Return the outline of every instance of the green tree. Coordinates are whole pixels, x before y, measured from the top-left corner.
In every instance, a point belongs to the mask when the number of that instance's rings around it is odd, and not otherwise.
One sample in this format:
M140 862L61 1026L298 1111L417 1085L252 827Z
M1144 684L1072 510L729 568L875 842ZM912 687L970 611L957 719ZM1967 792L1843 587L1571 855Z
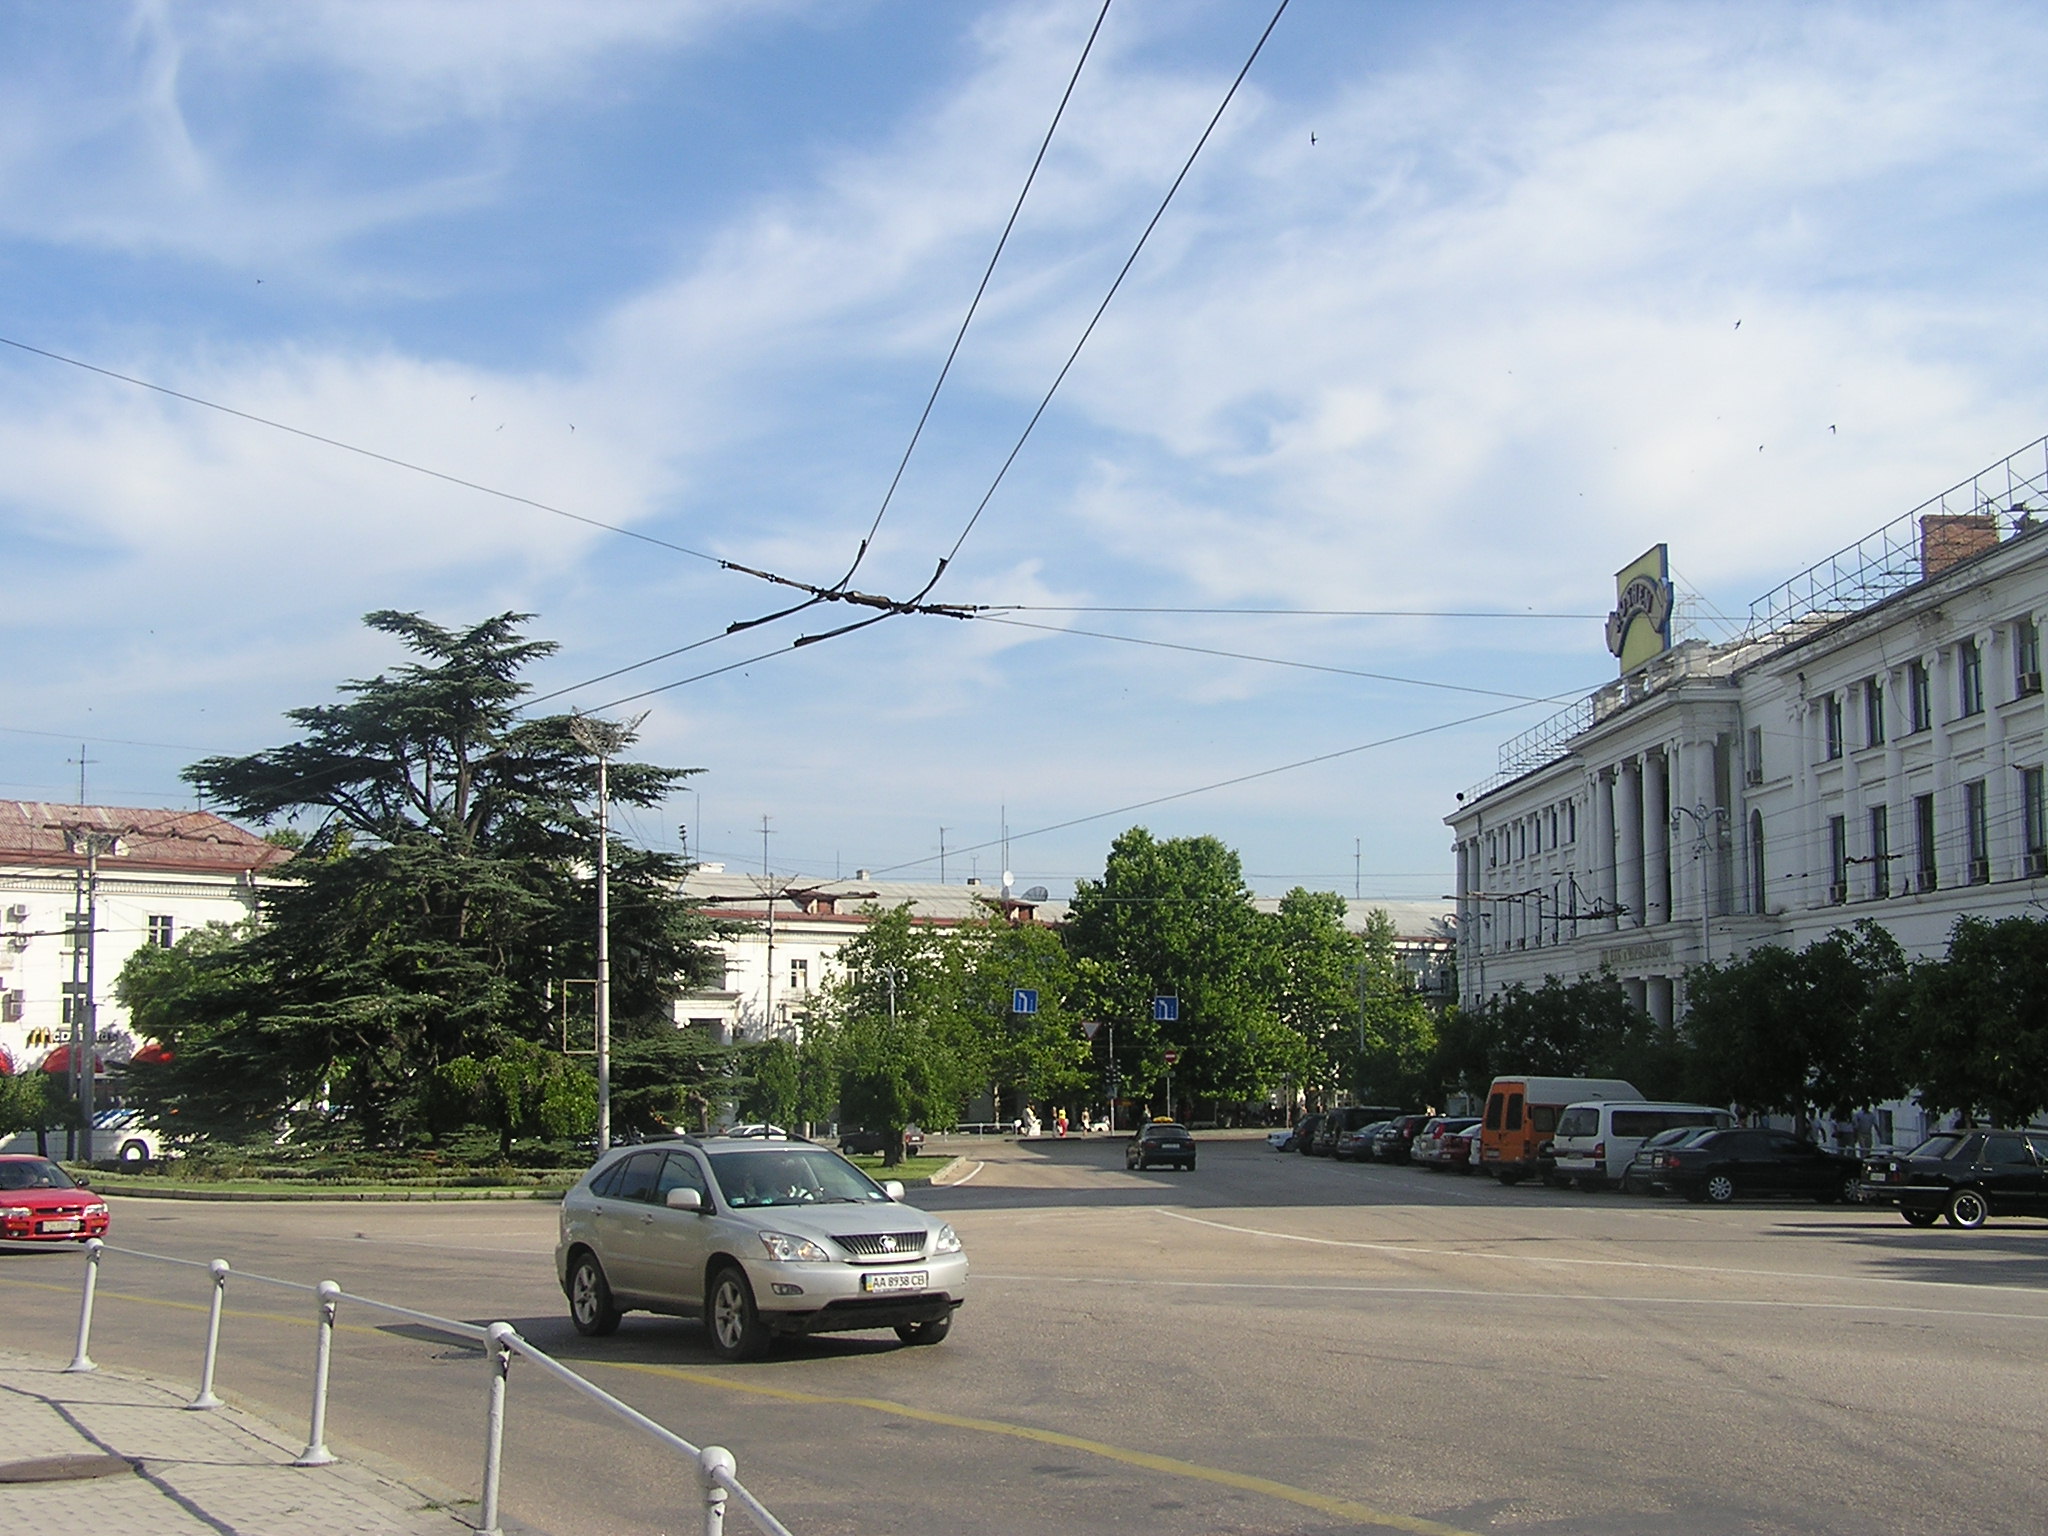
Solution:
M31 1130L36 1134L38 1155L49 1156L48 1132L80 1126L84 1122L77 1100L70 1094L61 1073L32 1070L13 1075L0 1075L0 1136Z
M1899 1076L1917 1085L1917 1097L1930 1111L1987 1117L2000 1126L2024 1126L2048 1106L2048 922L2027 916L1993 921L1966 917L1956 922L1945 958L1913 965L1899 1014L1901 1054Z
M1079 992L1075 966L1058 931L1040 923L1014 923L993 908L982 917L954 930L953 943L959 948L960 984L955 1006L964 1029L981 1037L978 1055L984 1061L995 1119L1003 1119L1002 1088L1011 1087L1019 1115L1024 1104L1083 1106L1096 1101L1103 1085L1077 1011ZM1026 1016L1012 1012L1013 993L1022 987L1038 994L1038 1012Z
M1346 906L1340 896L1295 888L1282 897L1277 911L1267 921L1263 955L1267 968L1266 987L1289 1038L1291 1060L1281 1065L1280 1076L1298 1081L1305 1089L1324 1095L1355 1073L1362 1054L1361 1002L1365 954L1362 942L1345 927Z
M886 911L868 907L869 926L841 950L842 975L826 987L825 1010L835 1043L842 1119L886 1134L885 1165L893 1166L902 1159L901 1132L913 1122L940 1131L957 1124L961 1108L976 1089L990 1080L987 1041L961 1014L963 966L960 948L912 922L908 904Z
M576 1061L532 1042L514 1038L489 1057L464 1056L436 1067L439 1103L462 1108L462 1123L478 1122L497 1132L501 1159L510 1162L515 1137L564 1139L585 1134L595 1127L597 1100L595 1078Z
M743 1080L738 1099L742 1118L795 1128L829 1120L837 1104L838 1088L836 1039L828 1020L814 1019L799 1042L774 1039L741 1047L740 1075Z
M1470 1091L1481 1092L1493 1076L1515 1073L1550 1076L1623 1078L1654 1098L1676 1091L1682 1067L1678 1037L1631 1003L1621 981L1606 971L1569 980L1552 974L1533 990L1516 982L1445 1025L1446 1049L1435 1058L1438 1075L1453 1076Z
M1414 1104L1430 1099L1429 1065L1436 1041L1437 1020L1413 987L1411 976L1397 949L1397 931L1388 912L1377 908L1370 913L1359 945L1360 967L1358 1015L1361 1048L1356 1052L1353 1087L1361 1103Z
M1836 930L1796 953L1782 946L1763 945L1736 959L1696 970L1688 979L1689 1004L1684 1029L1693 1091L1708 1102L1735 1103L1749 1109L1800 1116L1815 1106L1838 1117L1904 1090L1897 1041L1897 997L1907 973L1903 952L1887 930L1865 919L1852 930Z
M1112 845L1102 879L1078 881L1066 931L1089 1013L1118 1024L1118 1052L1133 1090L1164 1080L1168 1047L1181 1053L1173 1079L1184 1100L1205 1097L1234 1106L1267 1091L1283 1073L1293 1051L1262 983L1272 972L1263 952L1267 932L1245 883L1237 854L1211 835L1158 841L1141 826L1121 834ZM1154 995L1178 998L1179 1021L1155 1025L1149 1005Z
M186 995L160 998L174 1060L161 1072L158 1097L200 1119L247 1124L274 1118L295 1102L319 1100L368 1143L395 1143L429 1128L441 1067L466 1056L482 1061L503 1055L514 1041L546 1042L557 986L594 971L593 819L597 766L575 739L568 716L520 717L524 670L556 648L520 633L528 614L506 613L461 631L442 628L414 613L374 612L365 623L400 640L418 660L343 686L344 702L290 711L299 740L248 756L206 758L184 774L226 813L262 824L290 817L313 825L279 889L265 891L262 927L220 953L195 957ZM635 1022L672 1030L669 1003L695 977L709 925L679 896L680 860L614 842L611 893L615 1028L630 1043ZM627 806L657 806L687 771L614 760L609 771L611 799Z

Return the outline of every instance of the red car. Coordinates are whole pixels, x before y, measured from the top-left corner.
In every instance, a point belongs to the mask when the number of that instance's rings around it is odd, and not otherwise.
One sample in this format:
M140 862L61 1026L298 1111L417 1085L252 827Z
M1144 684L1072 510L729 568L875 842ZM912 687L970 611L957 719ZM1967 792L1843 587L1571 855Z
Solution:
M0 1155L0 1239L9 1242L81 1241L105 1235L109 1222L107 1203L49 1159L31 1155Z

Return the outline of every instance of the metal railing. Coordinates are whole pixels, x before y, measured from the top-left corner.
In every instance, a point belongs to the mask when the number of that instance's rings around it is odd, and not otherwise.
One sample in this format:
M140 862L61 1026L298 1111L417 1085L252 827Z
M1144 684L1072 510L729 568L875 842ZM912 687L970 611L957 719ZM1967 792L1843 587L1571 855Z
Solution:
M350 1293L329 1279L310 1285L232 1269L224 1258L203 1262L113 1246L96 1239L87 1241L76 1344L67 1372L96 1371L89 1350L99 1269L106 1253L208 1272L211 1290L200 1389L187 1408L206 1411L223 1405L214 1391L222 1311L229 1278L270 1286L314 1297L316 1334L308 1441L292 1465L317 1468L339 1460L325 1443L333 1335L341 1302L402 1318L483 1346L487 1364L486 1428L478 1530L481 1536L502 1536L499 1514L505 1399L512 1359L515 1354L694 1464L703 1536L722 1536L728 1504L735 1502L764 1536L792 1536L785 1526L737 1479L733 1454L719 1446L697 1447L599 1387L531 1343L504 1321L481 1326Z

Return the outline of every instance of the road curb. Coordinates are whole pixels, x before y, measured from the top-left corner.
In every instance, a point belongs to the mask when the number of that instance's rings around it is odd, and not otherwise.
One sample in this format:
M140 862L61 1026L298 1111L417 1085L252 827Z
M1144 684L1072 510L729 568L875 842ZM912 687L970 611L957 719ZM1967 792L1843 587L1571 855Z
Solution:
M566 1191L561 1189L459 1188L409 1190L405 1189L281 1189L274 1191L121 1188L93 1186L95 1194L117 1198L226 1202L380 1202L515 1200L559 1201Z

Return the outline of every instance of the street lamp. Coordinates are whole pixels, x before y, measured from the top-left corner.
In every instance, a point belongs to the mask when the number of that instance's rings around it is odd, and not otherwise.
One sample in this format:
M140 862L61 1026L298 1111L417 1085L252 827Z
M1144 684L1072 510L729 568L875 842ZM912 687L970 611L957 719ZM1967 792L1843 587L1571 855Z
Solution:
M1703 802L1697 808L1677 804L1673 809L1670 824L1675 833L1683 827L1682 816L1692 816L1696 829L1694 856L1700 866L1701 900L1702 964L1710 962L1710 922L1711 912L1708 859L1710 828L1727 821L1728 813L1724 807L1709 808Z
M579 744L596 758L598 766L596 992L595 1013L595 1055L598 1084L597 1147L601 1156L611 1145L610 1026L611 982L609 946L608 760L632 740L647 716L646 711L629 722L618 723L581 715L571 718L570 731Z

